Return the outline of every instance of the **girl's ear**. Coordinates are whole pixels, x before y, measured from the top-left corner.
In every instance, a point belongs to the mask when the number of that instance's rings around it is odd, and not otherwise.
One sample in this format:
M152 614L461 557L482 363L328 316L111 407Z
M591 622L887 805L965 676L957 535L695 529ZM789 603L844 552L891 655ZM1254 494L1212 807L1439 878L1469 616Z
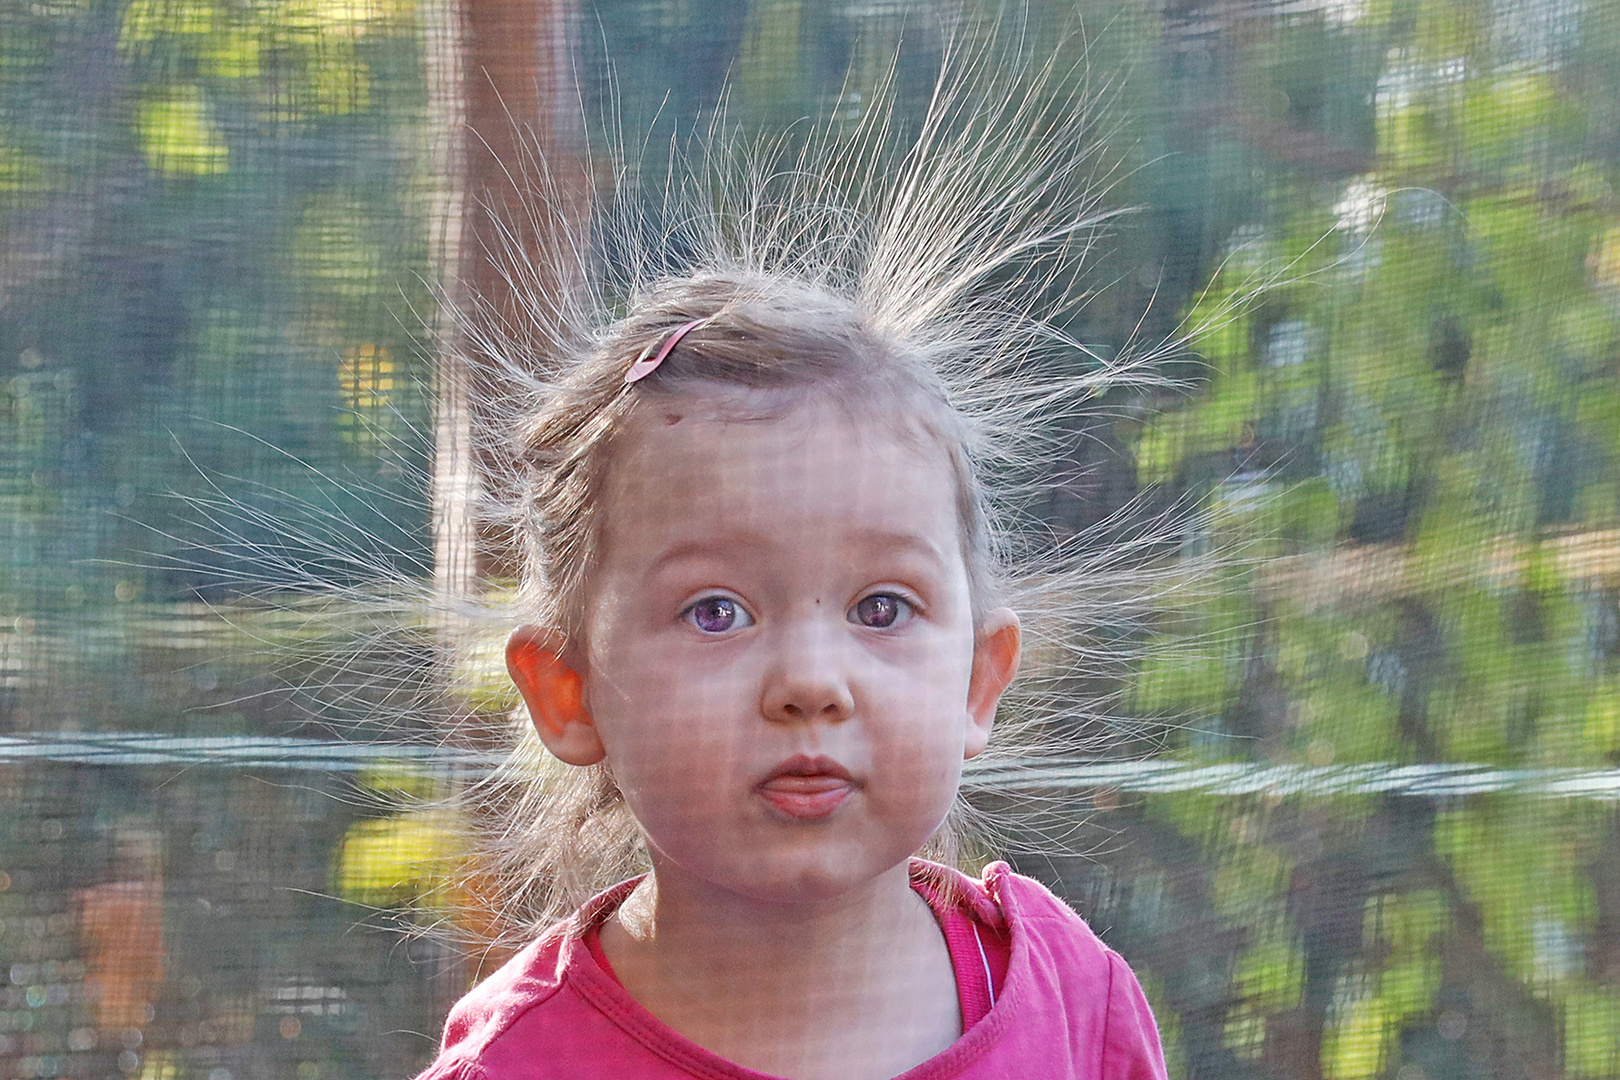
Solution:
M967 702L968 728L963 757L972 759L985 749L993 726L999 700L1017 673L1021 650L1021 631L1018 617L1010 608L999 608L987 614L977 628Z
M551 753L566 763L582 766L594 765L604 759L605 750L584 703L582 676L570 660L566 640L559 631L533 626L523 626L511 633L506 646L506 663L508 671L522 696L537 734Z

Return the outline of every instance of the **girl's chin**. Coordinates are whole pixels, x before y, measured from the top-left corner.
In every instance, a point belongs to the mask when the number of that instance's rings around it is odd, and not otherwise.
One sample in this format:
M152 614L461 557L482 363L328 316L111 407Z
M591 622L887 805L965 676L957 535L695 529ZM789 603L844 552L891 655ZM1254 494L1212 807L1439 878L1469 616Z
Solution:
M696 894L712 891L739 899L770 904L826 903L863 890L898 866L897 881L904 883L907 860L927 843L950 807L909 807L902 824L889 815L874 821L873 808L862 790L828 786L828 790L767 793L755 790L751 807L738 807L703 825L686 817L646 831L660 885L682 882Z
M690 858L664 856L655 859L661 890L675 878L686 879L703 892L713 889L735 901L780 906L836 904L841 900L864 895L875 882L899 868L895 880L903 885L910 852L873 851L852 843L829 843L825 842L784 846L762 843L748 852L747 858L717 865L712 852L690 853Z

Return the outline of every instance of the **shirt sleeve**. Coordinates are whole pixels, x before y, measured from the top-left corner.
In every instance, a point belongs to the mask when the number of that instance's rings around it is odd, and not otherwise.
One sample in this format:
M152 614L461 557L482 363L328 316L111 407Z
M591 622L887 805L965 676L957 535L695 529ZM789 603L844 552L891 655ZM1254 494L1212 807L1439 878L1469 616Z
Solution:
M1116 954L1108 952L1110 971L1108 1008L1103 1051L1103 1080L1167 1080L1167 1071L1155 1021L1139 983L1124 960Z

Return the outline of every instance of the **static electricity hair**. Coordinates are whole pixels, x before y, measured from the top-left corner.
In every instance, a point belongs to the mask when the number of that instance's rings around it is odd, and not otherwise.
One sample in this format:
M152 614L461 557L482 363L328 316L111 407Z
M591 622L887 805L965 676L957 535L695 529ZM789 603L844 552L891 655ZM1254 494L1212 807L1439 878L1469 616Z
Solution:
M519 311L469 310L465 338L499 396L484 413L482 457L497 464L489 513L521 553L515 619L553 626L579 641L615 448L647 402L751 390L790 406L811 397L904 418L906 431L950 462L976 618L992 605L1010 604L1025 624L1025 671L1004 700L985 765L1015 776L1023 764L1075 752L1106 702L1081 700L1081 688L1120 660L1095 632L1105 617L1115 623L1155 589L1144 555L1155 541L1149 529L1105 548L1055 537L1034 512L1063 455L1065 426L1092 411L1105 390L1158 384L1154 366L1175 344L1133 345L1107 358L1066 334L1061 322L1085 297L1076 283L1117 213L1105 203L1114 163L1100 134L1084 70L959 35L948 46L926 110L909 125L896 107L893 80L885 81L858 121L827 121L775 141L745 142L718 120L697 153L676 156L652 216L625 172L585 226L563 219L562 184L538 154L519 164L532 199L509 235L563 236L536 259L513 241L501 262ZM610 761L581 770L550 761L519 708L503 765L464 794L469 817L481 823L482 881L518 941L645 865L644 841L613 780ZM952 862L1002 844L984 815L962 799L925 853ZM626 385L628 367L691 321L702 320L647 378Z

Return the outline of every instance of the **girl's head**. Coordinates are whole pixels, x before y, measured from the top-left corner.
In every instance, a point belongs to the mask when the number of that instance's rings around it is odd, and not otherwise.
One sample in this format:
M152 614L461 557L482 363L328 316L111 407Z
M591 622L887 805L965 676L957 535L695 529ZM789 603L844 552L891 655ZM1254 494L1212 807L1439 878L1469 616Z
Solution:
M523 936L646 862L647 855L763 893L823 891L909 855L934 834L933 854L951 856L950 809L964 759L982 749L1025 636L1042 660L1007 716L1043 736L1073 727L1054 718L1100 664L1086 634L1099 584L1135 580L1018 524L1041 497L1040 477L1067 450L1061 433L1096 391L1128 381L1154 354L1103 361L1059 328L1087 247L1111 216L1100 209L1082 68L1037 60L965 36L949 47L927 110L908 126L880 85L857 122L829 121L800 142L745 146L718 132L647 207L628 180L537 267L530 252L515 253L509 272L535 316L517 325L503 312L464 325L489 371L485 462L512 466L494 478L492 505L522 547L521 622L507 655L536 727L470 802L493 831L488 867L505 889L501 911ZM696 321L652 373L627 385L629 368ZM556 768L540 741L576 768Z
M531 491L528 577L532 595L549 598L550 628L524 627L509 642L508 661L541 739L554 754L622 792L662 873L688 873L756 897L787 901L834 893L885 871L920 849L939 828L955 800L962 761L985 748L1000 696L1018 666L1018 621L1010 610L990 606L994 572L964 424L930 367L869 328L852 305L812 286L708 276L665 284L608 334L526 432ZM688 321L711 320L685 336L652 375L626 385L631 362Z

